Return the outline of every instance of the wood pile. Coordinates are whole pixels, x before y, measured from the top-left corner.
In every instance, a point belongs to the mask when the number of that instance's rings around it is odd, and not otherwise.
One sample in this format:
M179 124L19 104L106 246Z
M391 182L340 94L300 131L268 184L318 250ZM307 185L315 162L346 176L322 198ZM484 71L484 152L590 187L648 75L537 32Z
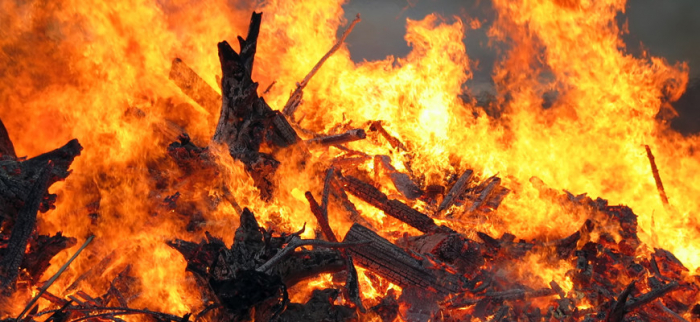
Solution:
M637 235L637 217L629 207L608 205L606 200L554 191L534 177L530 183L539 189L541 196L589 216L580 229L559 240L524 240L508 233L496 237L480 232L470 236L438 223L494 212L510 193L498 177L480 178L472 169L463 169L443 185L424 186L411 169L403 173L392 166L390 156L365 154L342 145L374 135L398 150L408 152L408 146L387 132L380 120L359 127L339 126L335 132L323 135L300 128L292 116L300 102L307 77L292 95L283 113L274 110L257 94L258 85L251 77L262 14L253 13L246 39L238 37L238 53L225 41L218 45L223 75L220 97L180 60L174 60L170 78L198 103L206 107L221 99L222 107L212 144L226 146L231 156L242 163L265 201L275 197L275 174L281 162L274 157L282 149L309 159L309 149L333 146L345 152L319 172L324 184L318 201L310 190L305 194L320 231L316 239L301 239L306 226L295 232L279 232L261 226L252 211L239 205L229 191L223 195L240 214L240 222L229 248L221 237L205 232L201 241L173 239L166 242L187 260L187 270L196 276L205 307L201 312L180 316L129 307L129 297L136 293L128 265L99 297L78 290L66 300L46 292L41 295L56 307L41 312L31 311L24 320L37 320L44 315L53 321L105 320L120 321L123 315L147 315L159 321L251 321L358 321L373 317L386 321L466 321L642 321L663 320L686 321L685 317L700 318L700 276L691 274L671 252L656 248L649 256L640 256L642 245ZM76 242L62 236L35 236L36 211L47 211L55 198L45 191L50 184L67 176L69 163L81 152L77 140L44 155L26 160L17 158L4 128L0 128L0 207L3 211L0 247L0 282L7 291L21 280L36 283L52 255ZM185 176L218 175L217 166L207 147L198 147L184 134L166 150ZM542 281L540 288L512 276L513 268L530 269L532 255L540 255L542 265L552 267L566 263L573 267L564 274L571 285L560 285L554 281ZM378 231L358 210L349 195L372 206L417 232L413 235ZM304 303L292 303L287 290L321 274L333 275L333 287L315 290ZM336 203L354 223L342 239L337 236L328 215L329 203ZM374 305L368 308L355 266L363 268L375 289L384 291L383 298L373 300ZM386 178L403 197L389 196L375 179ZM374 174L357 169L356 164L374 161ZM178 194L166 198L167 207L178 208ZM429 211L416 209L411 202L419 200L430 206ZM386 286L383 279L401 287L400 296ZM94 269L110 263L109 256Z

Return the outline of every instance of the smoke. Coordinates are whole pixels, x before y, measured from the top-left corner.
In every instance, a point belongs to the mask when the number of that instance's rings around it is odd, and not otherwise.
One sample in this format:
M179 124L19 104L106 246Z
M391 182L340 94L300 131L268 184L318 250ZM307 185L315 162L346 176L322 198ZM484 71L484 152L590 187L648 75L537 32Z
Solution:
M491 71L496 58L498 49L490 44L486 32L495 16L490 0L390 0L384 1L362 0L350 0L344 7L348 22L359 12L362 16L363 22L358 24L347 40L352 58L355 62L382 59L390 55L402 57L411 51L404 39L406 19L421 19L427 14L435 12L449 20L456 16L470 26L473 21L477 20L482 24L479 29L466 29L465 42L470 60L477 63L472 68L473 78L466 84L474 95L482 95L493 90ZM624 36L628 52L639 57L645 50L649 55L666 58L671 63L679 61L689 63L691 78L700 78L700 30L700 1L692 0L659 1L654 0L628 0L626 12L620 16L620 23L628 25L629 33ZM697 82L690 82L687 92L679 101L673 104L679 115L671 124L673 128L686 135L700 132L700 87Z

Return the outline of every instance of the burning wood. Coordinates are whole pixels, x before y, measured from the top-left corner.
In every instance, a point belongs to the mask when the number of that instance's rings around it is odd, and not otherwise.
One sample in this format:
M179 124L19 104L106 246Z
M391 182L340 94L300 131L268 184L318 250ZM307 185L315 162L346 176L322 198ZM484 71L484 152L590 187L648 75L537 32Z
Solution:
M315 138L306 141L307 145L314 147L325 147L342 144L355 141L364 139L366 136L364 129L353 129L341 134Z
M157 172L149 167L149 175L169 178L168 171L178 172L168 180L150 177L155 215L143 221L156 221L162 213L181 212L183 203L194 210L186 213L187 232L173 232L166 244L183 257L202 300L199 312L172 314L130 307L142 287L134 277L132 265L113 254L91 259L89 270L80 272L64 290L48 293L47 289L66 268L70 261L44 285L14 321L37 321L48 314L51 321L120 321L124 315L142 315L162 321L247 321L351 321L368 319L423 321L433 320L550 321L618 321L698 318L700 314L700 279L670 252L662 249L646 250L637 234L637 217L628 206L608 206L607 201L550 189L534 176L530 183L542 197L577 215L575 231L557 231L559 235L523 240L497 226L497 220L488 217L512 190L522 192L508 177L484 177L470 169L460 173L415 173L411 164L415 142L391 135L380 121L364 120L369 131L351 126L351 121L332 124L327 137L308 130L310 139L302 142L296 131L302 128L292 119L308 83L329 56L338 50L359 17L297 87L281 112L273 110L258 94L258 84L251 78L263 14L253 13L246 39L239 37L238 53L225 41L218 44L222 72L220 96L179 59L173 60L169 79L209 112L221 98L221 112L209 147L200 147L185 133L167 147L167 157L158 160L172 168ZM38 286L52 256L76 242L59 234L52 237L36 235L37 213L52 209L55 196L48 193L48 186L68 176L70 164L82 149L75 139L60 149L26 160L18 158L4 126L0 123L0 260L0 283L5 301L21 283ZM289 227L286 209L269 211L268 204L288 202L298 206L303 191L313 216L323 237L309 238L304 228L296 232L285 232ZM261 200L237 194L235 187L245 180L227 182L227 168L217 161L217 145L226 146L231 157L241 163L259 191ZM226 201L239 222L230 247L218 233L203 230L215 227L203 213L214 210ZM300 182L289 194L295 199L285 200L279 176L303 169L313 182ZM111 267L115 271L97 291L79 289L98 279ZM664 205L668 203L651 151L646 148ZM481 216L494 225L473 226L461 217ZM189 187L205 196L203 200L183 200ZM400 222L371 219L371 212L378 210ZM385 146L382 152L340 145L357 141L357 146ZM376 208L371 210L353 203L346 192ZM390 156L399 155L406 169L396 170ZM392 185L401 193L384 194L382 185ZM295 304L289 294L294 291L307 297ZM398 231L405 223L423 234ZM253 206L264 208L256 213L266 215L259 221L251 210ZM313 154L328 154L339 149L343 153L317 158ZM301 161L283 157L285 153L300 155ZM346 218L333 216L340 210L351 214ZM341 224L353 224L343 237ZM333 145L338 149L306 150ZM33 309L39 299L48 303ZM188 241L203 235L200 242Z

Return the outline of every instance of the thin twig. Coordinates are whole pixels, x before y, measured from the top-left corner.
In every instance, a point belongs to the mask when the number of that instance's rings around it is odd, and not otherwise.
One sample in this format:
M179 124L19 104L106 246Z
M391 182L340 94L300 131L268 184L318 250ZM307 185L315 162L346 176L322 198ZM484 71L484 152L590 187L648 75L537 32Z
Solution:
M94 235L90 236L84 243L68 261L59 269L57 273L52 276L42 287L39 292L29 303L16 319L16 320L20 320L27 312L31 310L34 305L38 300L41 296L61 275L70 265L77 257L90 243L94 239Z
M283 109L283 114L289 118L293 119L293 115L301 101L303 90L307 85L310 80L318 71L328 58L339 49L356 24L361 21L359 13L349 27L345 31L339 40L319 61L299 84L297 82L297 87L288 100Z
M65 309L65 311L84 312L94 312L117 311L113 312L104 313L97 315L93 315L88 317L84 317L71 321L74 322L87 319L91 317L110 315L112 316L117 315L125 315L138 314L149 315L157 317L163 320L179 321L183 320L183 317L178 316L160 312L152 311L145 309L136 309L125 307L96 307L84 308L78 307L74 308L70 307ZM46 314L46 312L42 312L42 314Z

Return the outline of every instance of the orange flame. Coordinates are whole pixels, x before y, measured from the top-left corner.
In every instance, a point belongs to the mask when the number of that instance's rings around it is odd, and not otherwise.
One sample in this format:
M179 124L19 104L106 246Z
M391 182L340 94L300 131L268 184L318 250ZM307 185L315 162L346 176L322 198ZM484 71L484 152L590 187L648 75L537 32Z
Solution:
M251 180L237 161L215 147L210 149L222 173L214 181L186 179L163 151L184 129L199 146L207 145L216 125L212 113L187 97L167 78L171 60L180 56L216 90L220 70L215 44L244 33L251 10L265 12L253 77L263 88L277 82L264 97L273 108L281 109L296 85L336 41L336 32L344 23L342 1L269 1L256 5L241 1L122 0L109 2L64 0L53 1L0 1L0 117L6 125L19 155L35 155L53 148L76 136L85 147L68 180L52 188L59 196L57 209L41 216L38 230L81 238L94 233L97 239L52 288L60 297L79 276L89 276L78 286L89 294L104 294L111 280L131 264L131 275L139 277L139 294L132 305L181 315L200 308L202 297L181 256L163 242L169 239L199 240L204 229L230 243L239 218L233 206L220 200L224 185L240 205L252 208L261 224L280 230L297 230L305 223L315 223L302 192L322 190L323 179L315 171L341 152L335 149L313 152L313 164L301 173L288 156L277 173L277 191L273 202L261 202ZM674 253L692 272L700 268L700 229L693 215L700 211L700 181L692 180L700 167L698 136L683 137L655 117L682 93L688 81L688 66L649 56L635 57L627 53L615 17L625 9L626 0L493 0L498 17L489 30L492 40L509 45L493 72L501 116L496 119L460 96L468 92L462 85L471 78L470 61L462 39L482 23L431 14L421 20L407 20L406 40L413 50L405 57L354 63L346 46L332 56L307 86L297 117L305 128L324 133L342 122L360 127L370 121L383 120L387 130L408 145L408 153L369 140L350 143L348 147L373 155L389 155L398 171L412 170L425 176L425 184L445 184L447 176L471 167L483 178L499 173L505 186L515 190L497 211L470 222L440 221L469 236L478 230L497 235L507 231L525 239L556 239L578 229L586 217L541 195L530 179L534 175L554 189L584 192L632 207L639 216L640 234L648 247L662 247ZM392 231L418 233L351 196L363 216L392 240ZM554 279L568 291L567 268L550 266L528 272L512 272L538 286ZM668 209L660 202L643 145L651 145L670 200ZM169 209L159 202L178 191L196 209L187 214ZM337 206L331 205L330 222L337 235L343 236L352 224ZM381 294L362 272L361 283L366 301L376 301ZM68 257L67 251L56 257L46 276L51 276ZM324 287L332 284L325 275L310 286ZM386 193L395 195L386 179L381 180ZM23 309L18 305L0 313L15 314ZM383 280L382 291L399 288ZM540 255L527 258L540 268ZM429 206L417 201L414 206L429 212ZM372 170L371 160L359 167ZM201 221L191 220L198 210ZM99 211L89 208L99 202Z

